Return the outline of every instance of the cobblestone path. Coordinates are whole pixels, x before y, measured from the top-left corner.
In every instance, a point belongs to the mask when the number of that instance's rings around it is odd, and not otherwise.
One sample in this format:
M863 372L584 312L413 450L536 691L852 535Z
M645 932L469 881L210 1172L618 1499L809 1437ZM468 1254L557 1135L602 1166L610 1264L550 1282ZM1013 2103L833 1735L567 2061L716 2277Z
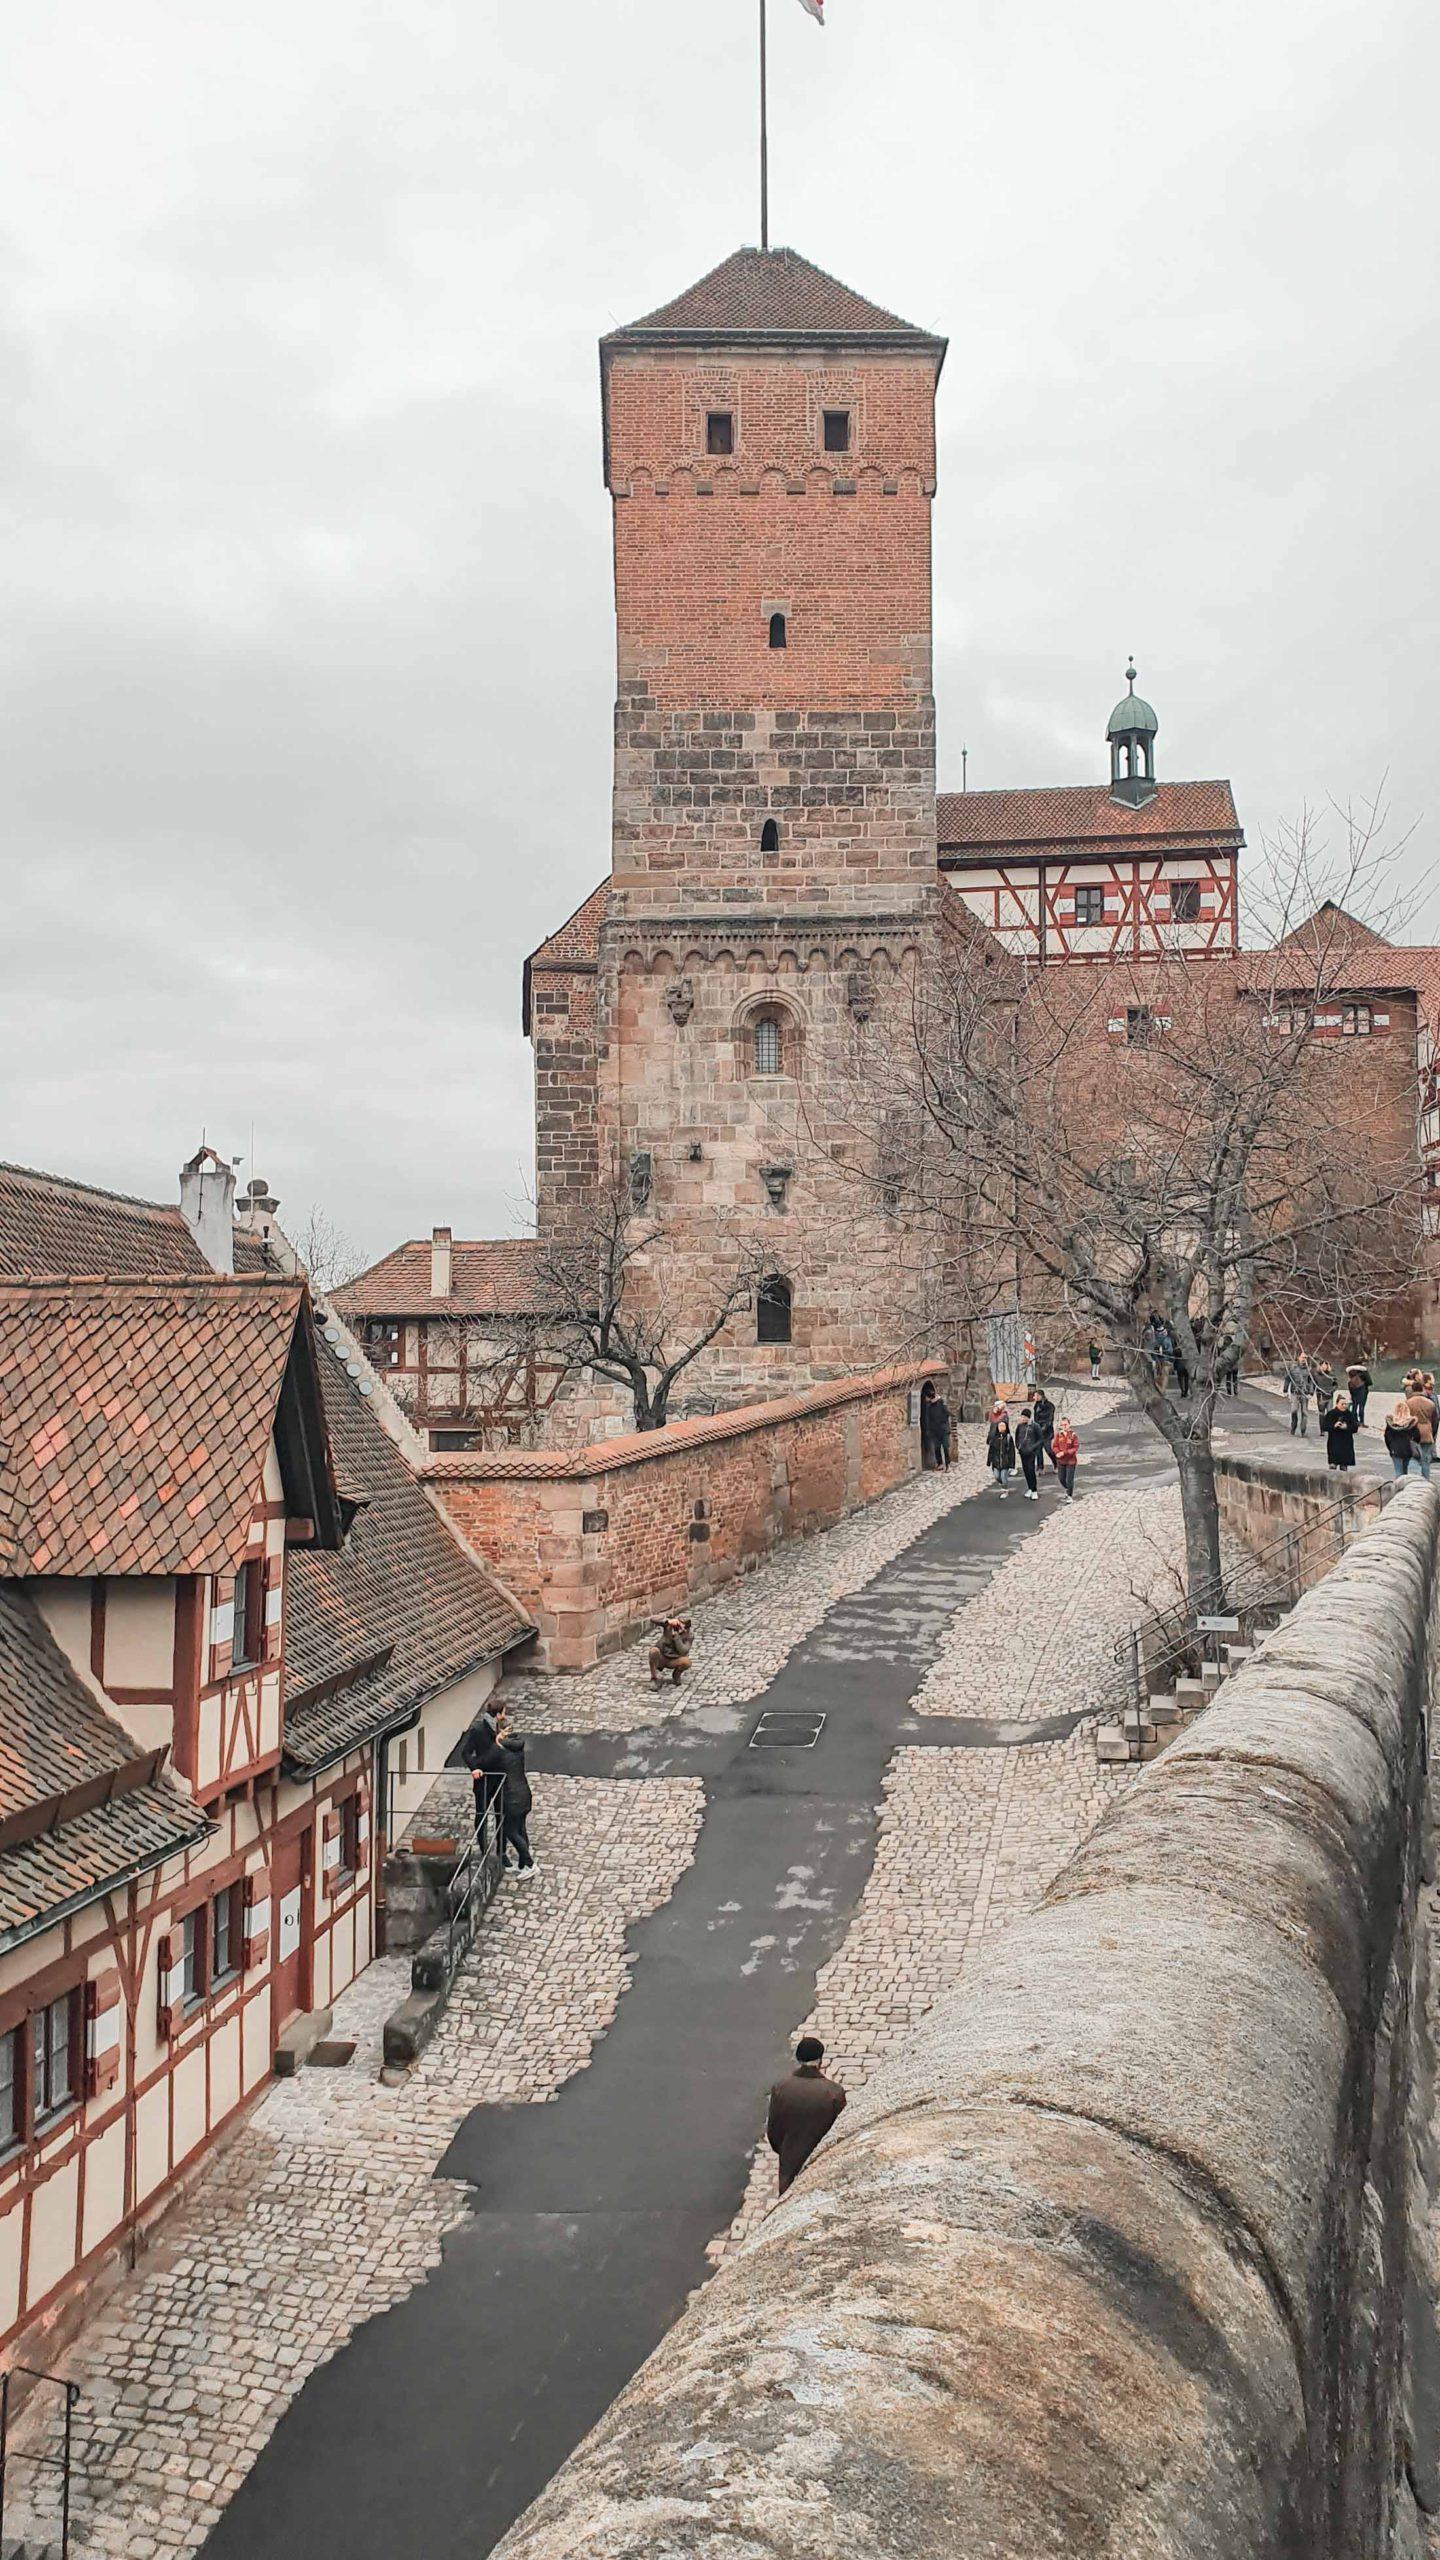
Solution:
M372 1968L337 2021L371 2048L345 2073L312 2072L272 2092L64 2362L86 2393L80 2550L148 2560L212 2543L215 2560L406 2558L447 2541L480 2560L653 2344L715 2255L769 2204L772 2164L750 2165L764 2088L810 2014L851 2086L875 2067L952 1984L985 1934L1037 1898L1128 1774L1100 1772L1082 1713L1095 1672L1162 1566L1175 1501L1148 1433L1075 1398L1088 1448L1080 1504L996 1502L973 1430L949 1476L927 1477L825 1536L798 1546L697 1615L699 1678L678 1697L653 1698L634 1655L568 1684L517 1683L519 1712L535 1733L540 1881L501 1896L435 2045L401 2092L377 2088L372 2051L402 1968ZM760 1754L745 1747L760 1707L809 1702L829 1719L815 1753Z

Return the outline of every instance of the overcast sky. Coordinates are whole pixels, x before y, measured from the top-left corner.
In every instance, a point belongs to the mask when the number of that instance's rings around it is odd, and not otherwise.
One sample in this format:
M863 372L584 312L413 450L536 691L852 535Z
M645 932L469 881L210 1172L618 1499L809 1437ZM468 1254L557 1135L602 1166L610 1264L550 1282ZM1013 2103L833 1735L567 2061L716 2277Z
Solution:
M476 1235L522 1224L531 1141L520 961L606 871L613 652L595 342L756 238L754 0L7 0L0 24L0 860L0 1154L161 1197L202 1132L269 1178L292 1226L319 1200L369 1257L441 1220ZM942 386L936 613L942 784L978 787L1100 778L1103 725L1132 647L1159 715L1162 776L1231 775L1251 843L1303 804L1387 786L1417 884L1429 881L1440 797L1436 590L1438 21L1432 0L1153 0L1144 10L1073 0L830 0L823 33L793 0L771 0L774 236L953 344ZM1440 939L1440 899L1426 895L1419 927Z

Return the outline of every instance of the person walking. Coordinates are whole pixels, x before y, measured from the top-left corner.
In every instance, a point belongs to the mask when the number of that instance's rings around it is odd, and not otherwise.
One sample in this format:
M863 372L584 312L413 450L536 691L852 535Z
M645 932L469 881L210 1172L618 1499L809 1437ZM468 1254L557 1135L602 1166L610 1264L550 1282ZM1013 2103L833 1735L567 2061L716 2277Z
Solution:
M1312 1358L1308 1361L1318 1406L1322 1412L1333 1405L1336 1394L1336 1381L1334 1369L1325 1357Z
M1385 1446L1392 1462L1394 1477L1404 1479L1413 1467L1419 1474L1418 1439L1408 1402L1402 1396L1389 1412L1384 1429Z
M929 1409L931 1432L932 1457L935 1468L944 1471L950 1466L951 1415L948 1404L943 1395L937 1393Z
M1090 1374L1092 1382L1101 1380L1104 1348L1093 1338L1088 1343L1088 1355L1090 1366Z
M1061 1491L1071 1500L1075 1499L1074 1486L1080 1451L1078 1434L1068 1417L1061 1417L1053 1437L1052 1454Z
M1406 1385L1406 1401L1416 1439L1416 1462L1421 1476L1429 1480L1433 1462L1437 1424L1440 1414L1432 1393L1427 1391L1424 1372L1414 1371L1408 1374Z
M794 2051L796 2068L772 2086L767 2113L767 2142L778 2158L779 2192L783 2197L848 2103L844 2088L821 2073L826 2048L818 2037L804 2036Z
M1025 1498L1038 1501L1038 1474L1044 1458L1044 1438L1032 1407L1026 1405L1014 1436L1016 1450L1024 1477Z
M535 1873L535 1862L528 1836L528 1819L533 1806L533 1796L525 1765L525 1747L522 1738L509 1734L502 1716L498 1740L498 1748L504 1772L502 1826L502 1864L508 1869L512 1849L521 1880L531 1880Z
M992 1409L987 1440L987 1461L1002 1499L1007 1498L1011 1479L1016 1466L1016 1442L1011 1430L1007 1408L1001 1402Z
M1354 1446L1356 1423L1348 1391L1342 1390L1335 1394L1333 1402L1326 1406L1320 1417L1320 1428L1326 1435L1327 1463L1330 1469L1342 1471L1353 1469L1355 1463Z
M1308 1436L1308 1415L1314 1384L1309 1367L1303 1356L1297 1356L1288 1361L1284 1373L1283 1382L1289 1401L1290 1435Z
M1373 1383L1372 1374L1362 1362L1347 1364L1346 1378L1357 1428L1365 1428L1367 1402Z
M1048 1457L1053 1469L1054 1463L1052 1444L1056 1415L1056 1409L1045 1388L1041 1386L1030 1401L1034 1422L1040 1431L1044 1455Z

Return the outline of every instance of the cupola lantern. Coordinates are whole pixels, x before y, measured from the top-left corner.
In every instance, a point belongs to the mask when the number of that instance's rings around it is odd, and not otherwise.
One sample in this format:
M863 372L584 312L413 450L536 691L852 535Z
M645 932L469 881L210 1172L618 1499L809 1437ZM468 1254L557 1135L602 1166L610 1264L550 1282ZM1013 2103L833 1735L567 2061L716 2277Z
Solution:
M1137 672L1132 656L1126 670L1128 691L1111 712L1106 734L1111 752L1111 798L1130 806L1140 806L1155 794L1154 741L1159 726L1154 708L1135 692Z

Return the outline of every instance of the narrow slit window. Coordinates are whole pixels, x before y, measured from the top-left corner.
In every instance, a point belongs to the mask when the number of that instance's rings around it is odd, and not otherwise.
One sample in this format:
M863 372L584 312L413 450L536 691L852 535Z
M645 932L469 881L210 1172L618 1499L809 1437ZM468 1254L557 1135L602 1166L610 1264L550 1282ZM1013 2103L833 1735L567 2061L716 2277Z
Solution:
M763 1014L753 1025L753 1048L754 1070L757 1075L777 1075L782 1072L783 1050L781 1026L777 1016Z
M780 849L780 831L778 821L769 819L764 822L761 833L760 846L762 853L777 853Z
M827 409L824 414L823 438L825 452L841 454L849 453L851 438L851 414L847 409Z
M734 417L731 411L712 411L707 414L707 450L710 455L732 455L734 448Z
M769 627L769 645L772 650L784 650L788 644L787 618L783 612L776 612L770 616Z
M761 1282L757 1295L757 1344L788 1344L792 1338L792 1286L783 1276L771 1274Z

